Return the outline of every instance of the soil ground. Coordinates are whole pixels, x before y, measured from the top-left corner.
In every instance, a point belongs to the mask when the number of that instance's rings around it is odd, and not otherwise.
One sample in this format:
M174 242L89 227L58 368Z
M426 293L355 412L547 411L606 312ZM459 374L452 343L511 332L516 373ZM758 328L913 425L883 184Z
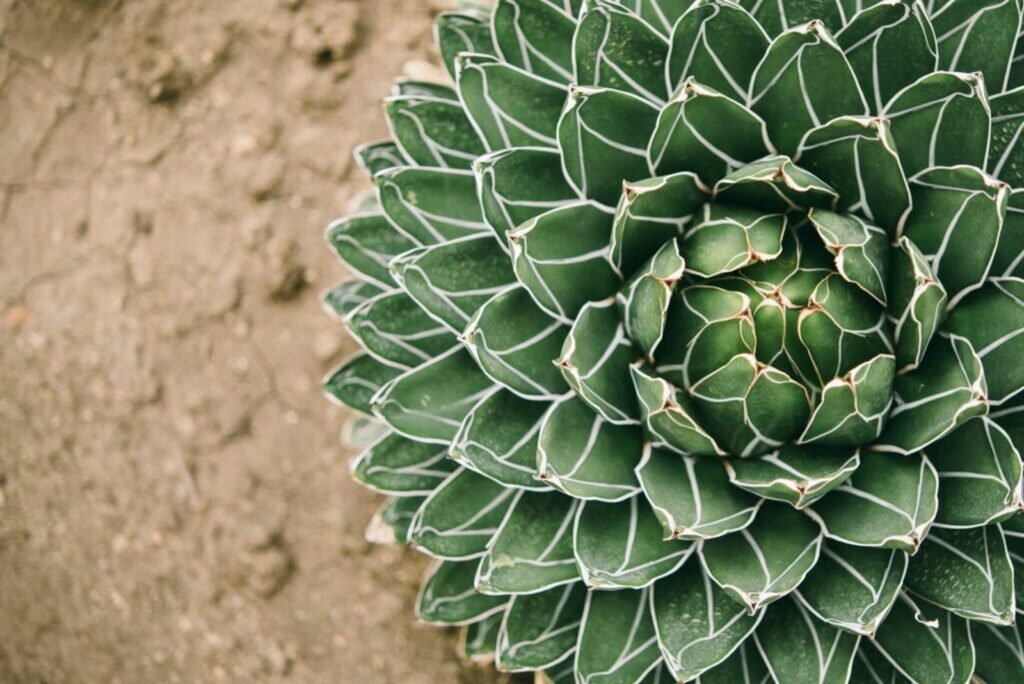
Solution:
M369 184L350 158L351 146L386 134L379 104L395 74L422 71L432 55L430 19L444 2L417 0L0 0L0 682L494 682L487 668L462 668L453 651L454 633L414 624L412 607L425 560L404 549L370 546L362 534L379 500L350 481L338 434L345 416L320 396L319 377L355 347L318 306L318 291L347 276L322 242L323 227Z

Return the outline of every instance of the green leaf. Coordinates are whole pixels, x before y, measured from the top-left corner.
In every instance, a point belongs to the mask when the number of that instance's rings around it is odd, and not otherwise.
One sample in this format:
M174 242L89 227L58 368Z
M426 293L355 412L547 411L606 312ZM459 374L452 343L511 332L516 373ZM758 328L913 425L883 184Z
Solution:
M631 183L624 183L622 196L616 211L611 239L611 261L622 274L631 274L660 249L664 243L679 236L692 216L708 199L710 191L693 173L684 172Z
M368 526L365 535L368 542L381 544L408 543L411 531L411 525L416 513L425 500L423 496L404 496L402 497L389 497L375 514Z
M481 561L475 585L479 591L491 594L518 594L533 593L578 580L579 573L573 553L572 526L580 501L555 493L541 493L524 491L518 493Z
M998 247L990 271L990 277L1024 277L1024 190L1013 190L1010 196Z
M642 435L638 427L613 425L591 409L579 397L569 396L553 404L543 421L537 452L539 478L551 486L576 498L606 501L618 501L628 498L640 490L634 469L642 457Z
M743 457L760 455L797 437L804 427L810 415L810 402L806 389L784 372L762 364L751 354L742 354L735 357L726 365L701 380L693 386L691 393L707 429L728 452Z
M438 625L460 625L472 623L505 610L508 603L508 596L488 596L474 591L473 586L477 561L440 561L432 567L422 585L417 602L417 616L425 622Z
M609 259L608 237L611 232L612 216L596 204L585 202L554 209L531 219L509 234L513 266L516 275L540 307L559 320L570 324L587 302L605 299L614 294L621 285L621 278Z
M839 193L838 208L842 212L858 214L874 224L886 229L888 235L894 235L901 220L910 207L910 191L892 135L889 120L882 118L840 117L809 131L802 140L795 161L835 189Z
M674 572L680 567L695 549L690 542L663 539L663 528L646 500L638 495L617 504L590 500L581 507L574 528L574 541L575 555L584 581L590 589L637 589L647 586L659 578Z
M516 280L507 255L489 234L477 234L453 241L409 251L391 261L391 271L403 288L427 313L457 334L462 333L477 311L494 296L508 289Z
M703 542L699 552L705 570L710 577L752 614L760 608L786 595L795 589L814 566L820 552L822 537L820 528L811 518L787 505L770 501L761 506L758 514L750 525L736 533Z
M774 156L747 165L721 179L714 187L713 199L720 202L733 203L768 212L786 212L815 207L832 208L837 200L837 193L820 179L794 164L787 156Z
M914 682L947 682L951 684L967 684L974 670L975 660L968 622L948 613L932 608L923 611L905 594L901 594L888 617L879 630L873 644L892 665L904 676Z
M475 406L463 422L450 447L451 457L461 464L507 487L544 491L549 488L536 480L536 451L541 419L547 408L546 403L525 401L506 390L497 390L487 396Z
M385 109L393 137L405 156L418 166L469 169L473 160L485 152L482 142L467 117L460 103L446 99L417 96L398 96L385 99Z
M644 20L657 31L666 36L670 35L674 25L686 9L686 3L679 0L615 0L619 4L627 8Z
M998 524L964 530L933 529L926 538L919 551L911 561L905 583L909 591L933 604L967 619L1002 625L1012 625L1014 620L1014 575L1003 534Z
M460 347L453 347L450 351L420 366L402 374L373 397L372 410L399 433L414 440L446 444L454 438L462 421L483 397L493 391L494 385L479 369L468 353Z
M495 50L491 36L491 28L489 18L485 12L468 10L459 12L441 12L435 22L435 39L444 65L449 75L453 80L457 79L456 57L460 53L469 52L487 54L493 54Z
M487 664L493 662L495 657L499 632L505 613L499 612L488 616L481 620L469 624L462 628L457 651L462 660L474 663Z
M922 365L910 372L897 377L895 382L896 402L883 433L874 448L881 451L908 454L919 450L954 430L968 420L988 412L988 393L981 360L966 338L942 335L932 346Z
M571 328L557 363L570 387L590 406L610 422L622 425L639 423L637 399L629 380L629 367L636 359L636 353L627 337L613 300L601 302L592 302L584 306Z
M457 468L456 464L448 458L447 449L439 445L412 441L394 433L390 433L377 440L352 461L350 468L353 476L361 484L382 493L399 496L428 495Z
M411 526L411 542L419 549L435 557L451 560L476 559L484 554L509 508L515 500L517 492L462 467L449 476L426 500L417 512Z
M328 373L322 382L323 388L327 397L334 402L368 415L372 414L371 401L380 389L402 374L402 370L382 363L367 354L361 353L349 358L336 368Z
M705 184L712 185L729 173L748 163L772 154L775 150L769 141L764 121L739 102L688 78L661 111L648 148L651 168L660 175L686 171L694 172Z
M988 155L990 122L990 113L982 81L978 75L937 72L923 77L900 92L889 102L883 114L890 121L892 136L896 143L903 169L908 178L927 168L962 164L983 168Z
M747 87L756 68L769 46L769 39L762 28L746 10L726 0L700 0L691 5L672 31L666 76L670 91L675 91L685 80L690 79L715 89L738 102L745 102L747 95Z
M576 83L581 86L597 86L634 94L659 105L663 104L668 95L664 76L669 47L665 37L654 30L652 26L633 13L622 9L619 5L594 0L587 4L576 29L573 44Z
M904 235L892 248L890 263L891 274L889 288L888 316L894 327L895 351L898 370L903 373L919 366L934 335L945 316L947 298L945 290L935 277L928 262L913 242Z
M388 269L388 263L396 256L418 246L419 242L410 235L393 227L382 214L355 214L334 222L326 229L326 239L337 256L362 279L383 290L395 288L395 282Z
M340 438L342 446L352 449L361 449L365 448L389 431L386 425L372 417L361 415L353 415L343 423Z
M999 405L1024 389L1024 368L1020 362L1024 349L1024 280L1016 278L998 278L989 282L981 289L971 293L952 311L946 324L946 329L967 339L975 350L985 372L984 376L988 389L987 397L992 404Z
M578 196L565 179L558 150L532 147L520 147L500 151L478 158L474 164L482 209L486 221L496 233L501 244L506 244L507 234L523 223L550 210L578 201Z
M837 214L826 210L811 210L809 219L828 249L836 258L836 268L844 279L857 286L882 305L886 305L889 260L888 237L885 231L853 216Z
M704 207L703 216L685 233L682 243L682 252L686 259L686 270L695 277L708 279L746 267L754 263L769 261L779 257L783 250L782 241L787 222L785 214L765 214L744 208L709 204Z
M497 666L500 670L513 672L551 668L572 654L575 649L587 594L585 586L578 582L555 588L536 594L514 596L504 617L498 639Z
M404 156L396 144L391 140L359 145L354 148L353 155L360 168L371 178L381 171L398 166L407 166L410 162Z
M870 442L879 436L892 403L892 390L895 373L895 361L892 355L882 354L855 367L844 376L830 381L825 386L808 424L800 438L800 443L844 446L855 446Z
M867 115L867 107L853 71L842 50L816 16L810 23L792 29L774 39L753 77L748 101L750 108L765 120L771 140L783 155L795 153L805 133L837 117L851 115Z
M907 553L900 550L859 547L828 541L823 546L821 556L803 584L795 591L796 595L817 618L835 627L872 638L898 598L907 568Z
M764 615L764 610L750 614L701 572L677 572L655 584L651 602L660 647L666 663L678 681L689 681L725 661L756 628Z
M347 315L345 322L350 333L370 354L383 363L406 369L422 364L452 348L459 342L445 327L439 324L420 308L418 304L400 290L382 293L368 300Z
M848 544L899 549L914 553L930 528L938 507L938 478L935 469L924 455L908 456L865 451L861 453L861 463L850 479L817 502L808 510L820 519L827 537Z
M638 96L615 90L590 87L572 87L570 97L558 126L558 139L567 178L582 196L610 207L616 206L621 194L623 181L628 182L644 179L651 175L647 157L647 146L657 123L659 109Z
M786 502L798 509L806 507L846 481L857 468L860 462L858 453L854 450L817 446L786 445L778 450L756 459L733 459L725 462L730 481L733 485L763 498Z
M954 307L966 293L980 286L987 276L999 240L1008 201L1009 188L974 168L958 167L947 169L933 169L919 174L910 181L914 208L908 215L900 232L911 239L928 261L936 278L941 282L949 297L949 308Z
M458 103L459 98L453 87L449 85L432 81L414 80L399 76L393 83L391 97L405 97L445 101Z
M1014 681L1024 670L1024 640L1022 636L1020 623L1015 627L999 627L983 623L973 623L971 629L971 634L977 657L975 673L982 681L989 682Z
M927 455L937 470L941 485L941 494L936 522L936 526L962 528L989 525L1006 519L1020 512L1024 505L1021 488L1022 469L1021 457L1006 431L986 416L968 422L941 440L927 447Z
M1001 92L1005 90L1009 75L1009 68L1021 26L1021 9L1017 0L950 0L931 15L938 40L940 67L952 71L982 73L992 92Z
M938 51L935 34L925 6L915 0L899 0L895 2L879 3L858 13L836 36L836 41L843 50L864 90L873 113L880 114L894 95L920 78L935 71L938 63Z
M643 489L668 538L691 540L707 540L738 531L750 525L763 501L731 485L724 467L714 459L685 457L654 449L647 451L636 471Z
M754 0L739 0L738 4L748 8L762 27L772 36L776 36L780 33L814 20L825 23L829 30L835 31L842 27L844 20L843 4L852 0L785 0L773 2ZM858 6L862 2L875 2L879 0L857 0ZM847 11L845 16L850 16L853 12Z
M576 657L576 681L580 684L616 684L620 682L644 682L644 676L656 668L661 660L654 623L649 610L651 588L638 591L588 591Z
M573 81L572 48L572 39L575 28L575 19L559 0L496 0L492 16L492 33L495 47L506 62L542 77L566 83Z
M327 290L321 294L321 305L326 313L340 322L344 321L348 314L366 301L380 294L384 291L372 283L359 279L352 279L339 284Z
M683 277L685 264L675 241L670 240L642 267L638 270L617 295L617 301L627 336L649 359L662 338L669 303L677 282Z
M476 184L473 174L467 171L408 167L398 167L382 171L375 176L382 210L395 229L417 243L425 245L440 243L475 234L487 230L476 194Z
M514 286L496 295L479 309L464 331L463 339L468 349L482 369L491 379L526 399L553 399L569 390L554 361L558 356L570 328L563 323L553 319L538 307L524 287Z
M991 150L989 150L988 169L993 176L1017 187L1024 185L1024 146L1020 137L1024 129L1024 88L1019 88L990 98L989 102L992 112Z
M630 370L639 403L640 413L647 431L657 447L663 447L685 455L724 455L726 454L696 420L697 410L687 393L679 390L662 378L649 375L644 369L634 366Z
M535 75L487 55L460 54L457 59L457 81L460 95L466 111L482 139L490 150L536 146L552 147L556 145L556 126L568 93L564 85Z
M859 644L860 636L848 633L815 619L798 600L786 598L768 608L754 635L756 643L775 681L781 682L814 681L824 684L830 683L847 684L852 661Z
M751 638L741 643L739 647L726 659L712 668L703 672L695 681L699 684L764 684L770 680L770 676L762 658L757 650Z

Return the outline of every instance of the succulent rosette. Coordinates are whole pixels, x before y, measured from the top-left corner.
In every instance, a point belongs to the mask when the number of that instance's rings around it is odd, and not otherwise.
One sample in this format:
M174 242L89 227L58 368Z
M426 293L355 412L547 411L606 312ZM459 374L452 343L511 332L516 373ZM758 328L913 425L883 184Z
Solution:
M453 85L399 81L385 106L393 139L361 147L356 155L377 186L364 211L331 224L327 239L357 278L328 291L323 301L365 349L326 378L328 395L364 414L347 436L366 448L352 464L356 479L388 496L372 534L408 543L437 559L418 598L422 621L465 626L464 652L508 671L536 671L553 682L848 682L1024 682L1024 645L1014 618L1024 570L1020 447L1024 446L1024 194L1024 80L1020 0L499 0L439 16L436 41Z

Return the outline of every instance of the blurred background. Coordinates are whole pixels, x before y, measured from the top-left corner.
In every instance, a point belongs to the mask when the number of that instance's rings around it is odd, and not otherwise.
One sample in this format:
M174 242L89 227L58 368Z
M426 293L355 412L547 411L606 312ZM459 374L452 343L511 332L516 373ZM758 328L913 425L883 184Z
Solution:
M352 146L386 135L380 105L393 76L429 74L432 15L449 4L440 0L0 0L0 682L495 682L487 667L463 669L454 653L455 633L415 624L411 611L425 559L399 548L369 546L362 533L379 501L351 481L337 435L345 416L321 397L318 379L354 347L318 306L318 292L347 276L323 243L323 227L370 185L350 158Z

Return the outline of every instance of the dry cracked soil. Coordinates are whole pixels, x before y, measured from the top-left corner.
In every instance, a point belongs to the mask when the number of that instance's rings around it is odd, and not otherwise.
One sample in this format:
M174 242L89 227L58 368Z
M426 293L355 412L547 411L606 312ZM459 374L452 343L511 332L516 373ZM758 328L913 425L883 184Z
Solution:
M355 347L318 306L318 291L347 276L323 243L323 227L370 185L350 159L352 145L386 134L379 104L395 74L423 74L434 56L429 22L444 1L409 0L0 0L0 682L336 682L403 683L503 681L484 667L462 667L454 653L455 633L415 624L411 611L425 560L399 548L370 546L362 534L379 500L350 481L338 434L345 415L321 397L318 378Z

